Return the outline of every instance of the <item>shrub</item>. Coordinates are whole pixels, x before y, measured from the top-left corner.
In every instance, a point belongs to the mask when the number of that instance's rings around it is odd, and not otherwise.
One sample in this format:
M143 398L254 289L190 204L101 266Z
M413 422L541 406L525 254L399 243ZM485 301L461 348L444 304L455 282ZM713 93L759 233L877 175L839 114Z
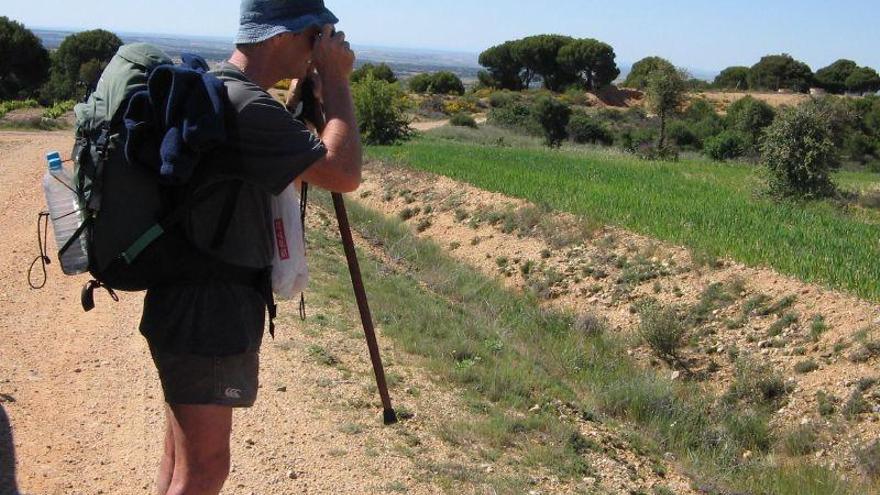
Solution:
M534 117L529 107L522 103L516 102L503 107L494 108L489 112L488 119L489 123L496 126L535 136L540 136L543 132L541 126Z
M360 131L366 144L391 144L408 138L412 132L404 115L405 107L405 102L403 93L396 85L376 79L369 74L362 82L353 85L353 94Z
M449 94L463 95L465 91L464 86L460 78L452 72L445 71L441 71L433 74L425 73L416 75L409 80L409 87L414 93Z
M409 79L408 84L411 91L421 94L428 93L431 86L432 79L432 75L428 73L421 73L423 74L418 74Z
M810 454L814 452L818 449L818 437L814 426L808 424L799 426L788 432L782 439L782 448L785 454L792 456L802 456Z
M650 146L657 141L657 130L653 128L639 127L626 127L619 132L615 138L615 145L628 152L635 153L646 146Z
M474 118L470 115L462 112L463 113L458 113L452 116L450 120L450 124L454 126L464 127L477 128L477 123Z
M571 139L577 143L586 143L608 145L612 144L614 140L612 133L603 125L594 118L582 112L576 112L571 117L568 126L568 133Z
M712 159L722 161L736 159L746 154L748 147L748 139L738 132L732 131L723 131L723 132L706 140L703 146L704 153Z
M465 91L463 83L457 75L451 72L445 71L441 71L433 74L431 82L430 91L436 94L448 94L463 95Z
M728 108L727 119L727 125L729 129L749 138L749 148L756 148L760 141L761 136L765 128L772 124L775 117L775 112L769 104L751 97L747 96L735 102Z
M490 94L489 99L489 105L493 108L498 108L507 106L519 100L519 97L516 93L504 90L506 91L496 91Z
M43 117L49 119L57 119L64 115L72 110L76 104L76 102L72 100L66 100L68 101L56 102L53 106L46 109L43 114Z
M671 366L675 366L681 363L681 349L685 343L686 329L683 321L675 308L661 308L655 303L645 305L641 310L640 317L639 334L657 357Z
M0 102L0 118L4 117L8 113L15 110L29 108L34 108L39 106L39 103L35 100L29 99L27 100L16 100L4 101Z
M396 83L397 79L392 69L387 64L383 63L376 65L370 63L366 63L351 74L351 83L358 83L365 79L368 74L372 74L375 79L385 81L391 83Z
M880 479L880 440L876 440L861 448L855 449L855 455L859 469L867 478L874 480Z
M567 128L571 115L571 111L570 107L549 96L542 96L536 100L532 109L535 118L542 128L546 145L552 147L557 147L568 137Z
M758 363L744 357L737 360L734 376L734 380L724 397L728 401L735 401L740 400L757 405L774 405L786 395L788 390L781 376L773 372L768 365Z
M762 148L762 160L768 171L770 191L778 196L811 197L826 197L835 194L836 188L829 173L839 167L839 156L833 140L833 132L827 112L817 105L808 102L795 108L783 111L767 129Z
M702 141L696 134L692 128L692 125L685 121L677 120L670 123L667 130L668 138L673 144L682 148L688 148L698 150L702 147Z

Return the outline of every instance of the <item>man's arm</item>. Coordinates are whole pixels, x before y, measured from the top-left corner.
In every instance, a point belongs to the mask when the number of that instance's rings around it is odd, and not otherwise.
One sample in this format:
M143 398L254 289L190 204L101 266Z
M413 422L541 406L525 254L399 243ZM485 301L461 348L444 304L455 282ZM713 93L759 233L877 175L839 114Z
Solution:
M321 134L321 138L327 150L327 155L307 169L297 180L334 192L348 193L354 191L360 186L362 167L362 147L349 82L354 62L354 55L345 39L344 33L332 34L332 27L324 27L322 38L316 44L313 55L313 62L319 74L326 125Z

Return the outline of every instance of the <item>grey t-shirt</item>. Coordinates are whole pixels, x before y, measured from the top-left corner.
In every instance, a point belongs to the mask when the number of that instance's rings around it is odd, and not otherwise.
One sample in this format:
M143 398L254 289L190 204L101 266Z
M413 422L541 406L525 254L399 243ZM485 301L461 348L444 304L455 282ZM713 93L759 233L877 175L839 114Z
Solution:
M274 241L271 218L271 195L280 193L311 165L325 156L326 150L320 140L265 91L250 81L235 66L225 63L213 73L225 83L233 111L231 149L218 152L216 160L202 163L192 181L197 190L210 187L210 193L194 207L185 227L188 235L199 249L226 263L256 269L268 268L274 255ZM147 291L140 329L153 346L166 352L221 356L249 352L259 347L265 323L265 304L259 293L251 288L224 282L213 282L208 285L160 287ZM211 248L228 198L235 185L233 177L244 179L223 242L217 249Z

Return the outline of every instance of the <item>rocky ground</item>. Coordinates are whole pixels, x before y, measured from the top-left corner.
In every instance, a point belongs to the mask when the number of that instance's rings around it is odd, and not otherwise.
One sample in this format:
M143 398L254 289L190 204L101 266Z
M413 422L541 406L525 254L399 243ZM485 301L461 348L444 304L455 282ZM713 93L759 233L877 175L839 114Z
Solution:
M545 212L525 202L431 175L415 172L378 162L369 165L359 200L370 207L407 220L418 233L439 243L453 256L503 280L510 287L538 292L547 304L607 319L618 332L632 338L632 353L648 365L667 370L673 378L699 381L720 396L729 389L739 362L760 363L785 381L786 399L772 420L781 432L806 428L818 437L809 452L819 462L857 477L861 469L854 452L880 437L880 391L877 368L880 357L880 307L874 303L787 277L765 268L750 268L729 260L719 260L615 228L597 226L572 216ZM680 308L692 325L682 357L673 367L659 361L635 334L640 322L639 306L648 300Z

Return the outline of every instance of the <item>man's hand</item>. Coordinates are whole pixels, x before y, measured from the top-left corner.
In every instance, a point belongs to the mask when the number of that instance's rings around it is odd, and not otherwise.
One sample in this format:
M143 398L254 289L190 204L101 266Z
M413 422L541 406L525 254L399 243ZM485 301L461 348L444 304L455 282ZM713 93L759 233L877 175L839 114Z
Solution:
M339 83L343 80L347 83L353 71L355 56L349 45L345 40L345 32L339 32L334 34L332 25L325 25L315 44L312 56L313 66L321 76L325 84Z

